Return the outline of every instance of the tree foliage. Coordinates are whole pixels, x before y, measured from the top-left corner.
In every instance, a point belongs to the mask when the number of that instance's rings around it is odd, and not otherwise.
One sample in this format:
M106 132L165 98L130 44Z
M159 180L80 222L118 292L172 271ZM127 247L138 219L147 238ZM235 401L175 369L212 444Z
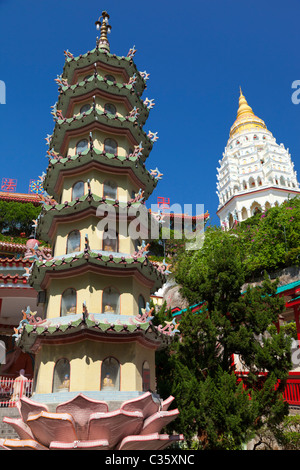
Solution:
M174 340L165 356L164 364L167 371L166 376L162 367L158 372L158 389L169 380L169 392L175 396L176 404L180 410L180 415L174 423L177 432L183 433L190 446L196 435L198 448L209 449L239 449L263 424L271 428L279 423L287 412L287 406L281 397L291 365L290 349L291 339L282 331L278 332L274 325L284 308L283 300L275 295L278 282L271 282L266 274L261 286L241 291L246 279L245 262L249 254L245 249L246 243L242 243L236 231L227 232L217 229L211 229L206 232L204 244L201 250L182 253L177 265L176 280L182 287L182 294L191 304L202 303L201 310L195 314L188 310L181 318L179 327L180 335ZM233 355L238 355L242 370L247 370L247 374L239 377L233 370Z
M23 203L11 201L0 201L0 232L5 235L16 236L20 235L20 233L24 233L27 238L32 232L32 220L35 220L38 216L40 212L41 208L40 207L36 207L31 203Z

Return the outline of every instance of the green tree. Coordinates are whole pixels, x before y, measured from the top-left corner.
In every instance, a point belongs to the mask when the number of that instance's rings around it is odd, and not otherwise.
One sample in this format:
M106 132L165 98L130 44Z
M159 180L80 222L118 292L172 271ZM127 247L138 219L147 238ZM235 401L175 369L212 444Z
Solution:
M202 309L194 315L189 310L183 315L179 326L180 336L175 339L165 357L166 378L169 379L169 371L173 370L170 391L175 397L180 414L174 424L176 431L184 434L189 446L196 435L198 448L209 449L238 449L263 425L271 427L277 425L287 413L287 405L282 399L282 393L291 364L290 359L290 337L272 327L284 307L283 300L275 295L277 283L271 283L266 275L261 287L249 288L241 294L241 289L245 281L245 275L239 240L234 234L217 230L208 230L202 249L194 252L185 252L178 261L176 280L182 287L182 293L190 303L202 302ZM233 370L233 354L239 355L243 370L249 371L246 375L238 377ZM164 373L162 369L158 383L163 382Z
M9 201L0 201L0 231L4 234L13 236L17 236L23 232L27 237L31 234L32 230L32 220L36 219L40 213L41 207L36 207L31 203L24 203Z

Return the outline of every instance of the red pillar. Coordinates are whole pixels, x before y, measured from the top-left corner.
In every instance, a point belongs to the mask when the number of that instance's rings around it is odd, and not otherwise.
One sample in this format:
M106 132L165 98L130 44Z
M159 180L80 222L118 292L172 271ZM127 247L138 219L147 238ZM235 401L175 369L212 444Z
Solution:
M297 337L299 346L300 348L300 329L299 312L299 306L297 305L295 306L294 307L294 314L296 326L297 332Z

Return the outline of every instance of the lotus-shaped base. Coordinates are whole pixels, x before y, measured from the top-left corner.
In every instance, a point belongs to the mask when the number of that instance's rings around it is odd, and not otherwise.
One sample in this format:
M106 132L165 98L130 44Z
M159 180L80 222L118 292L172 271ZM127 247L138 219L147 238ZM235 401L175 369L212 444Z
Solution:
M169 404L173 401L173 396L160 403L154 401L149 391L135 399L125 401L118 410L109 412L107 402L90 399L79 393L74 399L58 405L55 413L49 412L47 406L35 402L23 396L18 403L18 408L21 418L15 419L6 417L2 421L9 424L17 431L20 439L0 439L0 449L35 449L39 450L58 449L66 450L71 449L128 450L160 450L166 448L175 441L183 440L183 435L175 435L160 434L162 428L176 418L179 413L177 409L168 411Z

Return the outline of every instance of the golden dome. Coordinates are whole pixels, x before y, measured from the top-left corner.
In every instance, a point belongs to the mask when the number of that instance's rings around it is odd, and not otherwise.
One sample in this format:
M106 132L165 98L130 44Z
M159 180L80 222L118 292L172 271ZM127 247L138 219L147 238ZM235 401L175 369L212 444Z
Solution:
M252 109L248 104L245 97L240 88L239 106L236 119L230 130L230 138L239 133L245 130L249 130L257 128L263 129L267 130L267 128L263 120L262 120L255 115Z

